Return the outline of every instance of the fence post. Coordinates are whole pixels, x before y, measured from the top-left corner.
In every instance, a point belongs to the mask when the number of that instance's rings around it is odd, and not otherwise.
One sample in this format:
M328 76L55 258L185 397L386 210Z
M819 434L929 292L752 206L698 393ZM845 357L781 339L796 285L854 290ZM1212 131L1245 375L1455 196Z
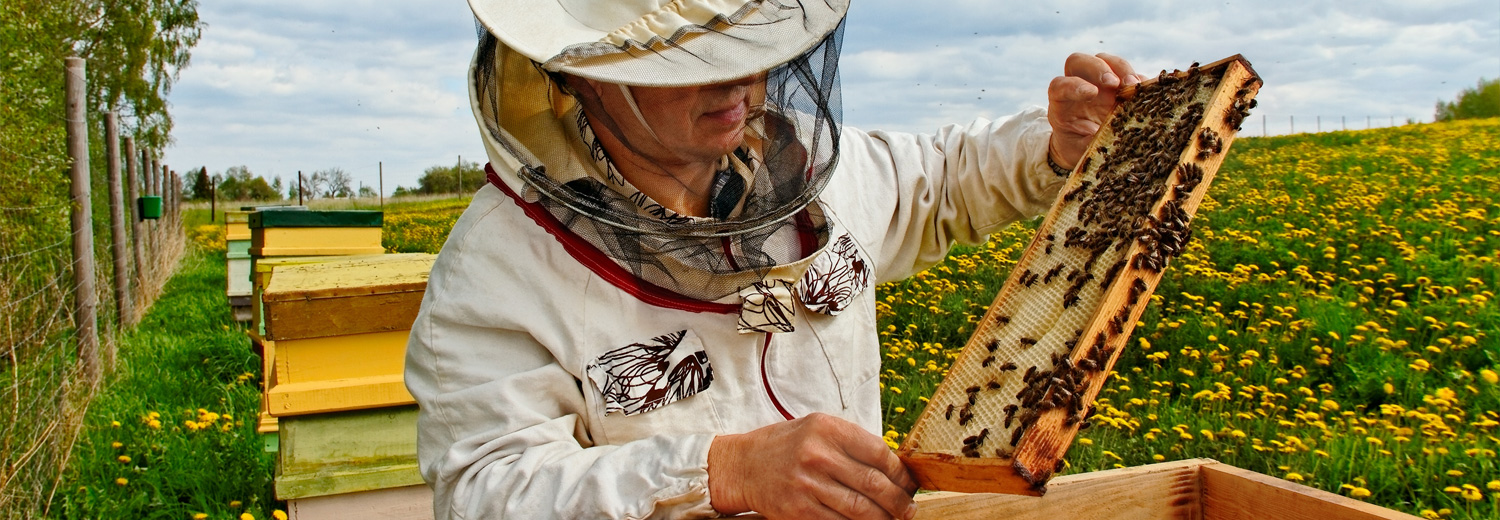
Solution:
M68 153L72 157L71 178L71 222L75 283L75 325L77 336L79 361L90 386L98 383L100 373L97 328L95 281L90 189L90 178L86 105L86 89L85 60L70 56L66 61L66 112Z
M105 114L109 200L111 210L112 256L113 257L117 331L122 331L128 327L129 319L133 312L129 283L130 260L126 251L125 215L121 179L121 169L117 115L114 111ZM105 370L114 370L115 350L114 342L110 342L103 353Z

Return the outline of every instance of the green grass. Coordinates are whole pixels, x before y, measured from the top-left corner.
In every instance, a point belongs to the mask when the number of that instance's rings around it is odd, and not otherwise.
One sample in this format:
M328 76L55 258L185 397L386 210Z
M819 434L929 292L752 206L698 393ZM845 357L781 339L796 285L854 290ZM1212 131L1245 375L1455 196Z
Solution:
M241 328L232 320L224 294L225 260L222 253L212 254L190 251L158 300L137 328L119 338L119 362L89 409L83 431L53 503L53 515L64 518L156 518L182 520L203 512L209 518L240 518L245 512L256 518L270 518L273 510L282 506L272 497L272 454L263 453L255 425L260 401L258 360Z

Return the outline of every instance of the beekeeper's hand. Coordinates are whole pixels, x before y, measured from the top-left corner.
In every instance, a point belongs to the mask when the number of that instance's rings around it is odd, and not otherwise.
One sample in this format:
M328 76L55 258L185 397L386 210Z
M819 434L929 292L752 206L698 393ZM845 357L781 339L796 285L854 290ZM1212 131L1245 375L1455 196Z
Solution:
M910 519L915 513L913 495L917 486L901 462L881 439L850 422L830 415L816 413L805 417L760 428L744 434L717 436L710 447L708 461L708 484L712 505L720 514L731 515L753 510L768 518L825 519Z
M1104 53L1093 55L1075 53L1066 58L1063 76L1054 77L1048 88L1048 118L1053 131L1050 142L1051 159L1060 166L1071 169L1079 161L1085 149L1114 107L1118 88L1141 82L1146 77L1135 73L1129 62L1120 57Z

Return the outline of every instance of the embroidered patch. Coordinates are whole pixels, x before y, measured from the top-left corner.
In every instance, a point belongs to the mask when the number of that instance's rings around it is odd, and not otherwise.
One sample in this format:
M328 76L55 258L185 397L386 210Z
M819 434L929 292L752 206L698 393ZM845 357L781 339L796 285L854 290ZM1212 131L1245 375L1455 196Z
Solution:
M792 304L791 283L783 280L768 280L768 282L758 282L740 291L742 302L737 330L742 333L776 332L785 333L794 332L794 327L790 319L795 316L795 309Z
M870 285L872 274L871 266L866 262L849 234L844 234L837 239L823 255L813 261L798 285L799 296L804 306L813 311L829 315L837 315L848 307L858 295Z
M685 330L656 337L645 343L635 343L606 352L586 367L586 373L604 397L605 414L622 412L627 416L648 412L706 390L713 380L712 368L700 341L694 333Z

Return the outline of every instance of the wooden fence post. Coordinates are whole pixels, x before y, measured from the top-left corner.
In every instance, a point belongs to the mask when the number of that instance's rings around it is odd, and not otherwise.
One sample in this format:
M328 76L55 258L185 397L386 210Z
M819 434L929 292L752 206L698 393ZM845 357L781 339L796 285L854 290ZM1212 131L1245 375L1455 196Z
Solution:
M132 157L138 159L127 164L127 175L133 219L131 223L132 231L132 244L135 259L134 270L134 295L137 314L131 318L133 324L137 322L144 307L145 267L145 226L143 217L136 205L142 194L145 172L148 166L147 151L143 147ZM129 149L134 147L134 138L127 138L126 144Z
M66 61L66 102L67 148L72 159L71 176L71 197L72 201L71 222L75 283L74 295L75 305L75 326L78 344L78 356L89 385L97 384L100 374L97 327L97 296L95 288L87 121L85 60L70 56Z
M130 296L129 278L130 262L126 248L125 214L121 180L121 170L117 114L113 112L105 113L108 180L113 264L117 330L122 331L128 327L133 310L133 302ZM115 358L115 349L114 342L110 342L103 353L105 370L113 370Z

